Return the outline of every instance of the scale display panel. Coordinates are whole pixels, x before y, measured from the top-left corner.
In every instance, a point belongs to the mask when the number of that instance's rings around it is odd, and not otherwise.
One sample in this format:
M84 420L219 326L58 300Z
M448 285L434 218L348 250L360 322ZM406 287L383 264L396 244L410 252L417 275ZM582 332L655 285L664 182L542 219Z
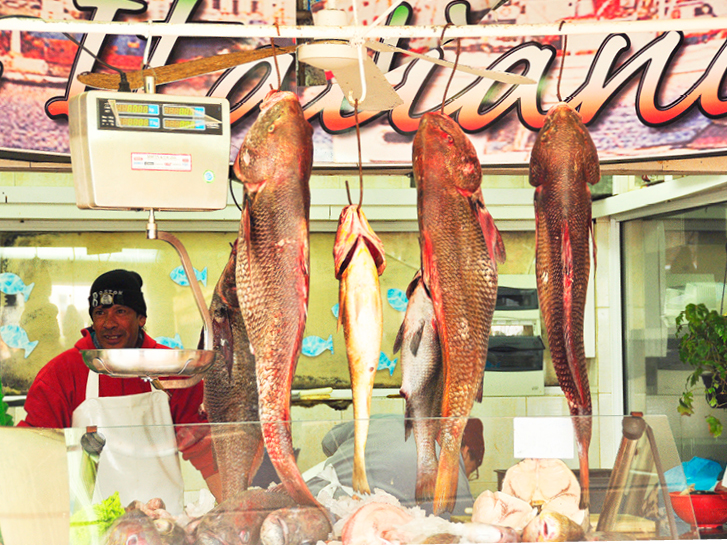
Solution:
M129 210L218 210L226 207L230 160L230 132L229 103L225 98L203 97L185 97L159 94L125 93L106 91L89 91L73 97L69 102L69 124L71 157L78 208Z

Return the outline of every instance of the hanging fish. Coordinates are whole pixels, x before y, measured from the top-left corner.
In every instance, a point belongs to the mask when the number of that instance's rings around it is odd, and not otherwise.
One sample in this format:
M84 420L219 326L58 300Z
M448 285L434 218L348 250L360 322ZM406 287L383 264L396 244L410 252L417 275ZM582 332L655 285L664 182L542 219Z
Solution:
M189 281L183 266L181 265L170 271L170 278L176 283L181 286L189 286ZM207 285L207 267L200 271L193 267L193 270L197 281L206 287Z
M302 354L309 357L314 357L320 355L326 350L330 350L331 354L334 354L333 339L332 333L327 340L317 336L309 336L304 338L302 344Z
M401 312L405 312L408 304L408 299L405 292L399 289L395 288L391 288L387 290L387 299L392 308L396 310Z
M417 188L421 254L424 283L432 299L441 348L444 383L439 436L440 450L433 509L435 514L454 509L459 471L461 439L475 398L483 377L492 318L496 302L498 278L496 262L504 262L505 250L499 233L485 206L481 188L482 179L479 159L473 145L456 122L441 113L426 113L421 120L413 144L413 169Z
M415 496L417 503L433 500L436 481L437 469L436 441L440 423L443 382L441 352L433 305L422 279L421 271L418 271L407 290L409 303L394 345L394 353L401 351L401 371L402 379L400 393L405 399L405 437L407 441L413 429L417 455L417 470Z
M297 96L292 92L271 91L261 103L259 116L248 131L233 165L234 174L243 184L245 193L237 249L236 281L239 304L255 358L259 401L259 412L265 444L272 463L287 492L299 505L319 505L308 489L296 463L292 443L290 405L292 382L300 355L307 316L309 292L309 249L310 179L313 157L312 127L306 120Z
M24 358L28 358L40 341L30 341L26 332L23 328L18 325L12 324L10 325L5 325L0 327L0 336L2 339L9 347L24 350Z
M339 325L343 324L353 401L354 427L354 461L352 483L354 490L361 493L370 493L365 466L365 448L368 431L372 391L381 353L380 349L383 330L383 311L378 277L383 273L386 265L383 245L368 223L359 205L348 205L341 210L333 252L336 278L340 280L339 299Z
M157 344L158 343L173 349L184 349L181 337L179 333L176 333L174 338L166 337L164 336L156 337Z
M0 291L10 295L21 293L23 294L25 301L27 301L34 287L34 283L27 285L24 282L17 274L9 272L0 273Z
M560 103L549 110L531 152L529 182L536 187L534 200L536 225L536 273L538 297L546 328L550 352L558 380L567 400L571 415L575 417L574 424L579 455L581 494L581 509L589 506L589 474L588 453L591 437L591 422L592 406L583 339L584 312L590 267L589 250L589 239L592 235L591 196L588 185L597 183L600 178L599 160L596 148L578 113L565 103Z

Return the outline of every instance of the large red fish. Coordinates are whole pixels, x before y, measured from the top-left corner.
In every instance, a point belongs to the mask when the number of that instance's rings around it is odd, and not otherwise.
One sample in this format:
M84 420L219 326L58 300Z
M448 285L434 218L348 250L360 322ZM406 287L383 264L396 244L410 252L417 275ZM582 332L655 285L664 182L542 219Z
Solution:
M210 423L238 423L234 426L212 426L212 440L216 459L222 482L222 500L226 499L249 486L263 459L263 441L259 422L257 384L254 358L250 352L250 343L240 309L236 291L236 266L237 242L235 240L227 263L215 287L210 306L210 311L216 356L214 364L206 374L204 382L204 406Z
M592 407L583 340L583 320L590 265L589 252L589 238L592 234L591 196L588 184L596 184L600 178L599 159L592 139L577 113L567 103L560 103L549 110L532 150L530 164L530 184L535 186L536 252L536 272L538 296L546 328L550 352L559 383L566 397L571 415L578 417L586 417L592 415ZM591 437L591 418L576 418L574 422L579 453L581 490L581 509L589 505L588 450Z
M441 447L434 497L434 513L452 510L455 503L462 435L484 372L491 323L496 300L498 279L496 262L504 262L505 252L500 235L485 207L481 189L481 167L473 145L460 128L450 117L437 113L428 113L423 116L413 143L413 164L418 196L418 213L423 276L433 302L441 347L444 382L439 439Z
M368 223L360 207L356 205L349 205L342 209L333 251L336 277L340 280L339 299L339 323L343 324L352 390L354 418L354 460L352 482L354 490L361 493L370 493L365 467L365 448L369 424L371 397L380 354L380 348L383 330L383 312L378 278L384 271L386 264L383 245Z
M307 487L297 466L293 451L290 422L290 398L292 383L300 353L307 314L309 291L309 219L310 197L309 181L313 159L312 128L306 120L296 95L290 92L271 91L260 106L260 114L247 133L233 166L236 175L244 184L245 194L238 242L236 280L238 298L256 362L260 418L266 448L277 473L290 496L299 504L310 505L317 504Z

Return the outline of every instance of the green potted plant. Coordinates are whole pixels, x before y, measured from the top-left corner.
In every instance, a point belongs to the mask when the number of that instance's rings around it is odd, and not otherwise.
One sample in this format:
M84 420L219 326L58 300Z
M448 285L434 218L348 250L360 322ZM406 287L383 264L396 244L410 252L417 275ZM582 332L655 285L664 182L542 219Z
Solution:
M709 310L705 305L701 304L689 304L676 318L676 336L679 341L679 352L680 360L694 368L693 372L687 377L684 391L679 400L678 413L689 416L693 414L694 392L702 389L696 385L702 380L707 403L713 408L720 408L723 385L727 384L727 317L713 310ZM721 420L712 414L705 416L711 436L719 437L723 430Z

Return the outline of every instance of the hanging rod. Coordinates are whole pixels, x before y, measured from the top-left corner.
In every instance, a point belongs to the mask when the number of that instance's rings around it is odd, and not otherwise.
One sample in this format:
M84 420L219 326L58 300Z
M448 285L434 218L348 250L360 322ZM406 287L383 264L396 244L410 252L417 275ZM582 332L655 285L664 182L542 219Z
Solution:
M64 32L75 34L140 35L198 37L267 38L271 37L324 39L399 38L440 38L445 25L413 26L376 26L371 28L352 26L301 26L241 25L237 23L185 23L127 22L64 21L9 17L0 18L0 31ZM718 31L727 29L727 17L702 17L691 19L666 19L623 21L604 20L600 21L570 21L545 24L515 24L463 25L446 27L446 37L451 38L473 38L603 34L679 31L690 32Z

